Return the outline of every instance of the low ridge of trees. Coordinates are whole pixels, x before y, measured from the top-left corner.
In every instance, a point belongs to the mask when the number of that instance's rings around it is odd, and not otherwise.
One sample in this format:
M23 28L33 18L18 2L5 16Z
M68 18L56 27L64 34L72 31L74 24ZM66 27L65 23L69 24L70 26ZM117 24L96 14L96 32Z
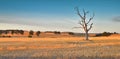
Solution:
M60 34L62 33L58 31L54 31L54 34Z
M0 30L0 37L18 37L20 34L21 37L26 37L24 36L28 37L32 38L34 34L35 35L39 37L41 33L41 31L37 31L35 32L32 30L31 29L28 33L26 30L26 32L24 30ZM86 35L81 33L67 32L53 31L46 31L45 33L44 31L45 35L49 34L54 35L52 34L57 35L65 35L63 34L67 35L65 34L69 35L80 36L84 36ZM105 32L97 34L94 34L94 37L97 36L95 37L100 36L109 36L113 34L120 34L116 32L106 32L105 30ZM27 33L28 36L26 36L26 33ZM25 36L24 34L25 33ZM43 33L43 35L44 35L44 34ZM91 34L90 33L90 35L91 35ZM22 35L23 35L23 36L22 36Z
M70 35L74 35L74 33L72 32L67 33Z
M25 33L23 32L25 31L21 30L18 32L22 35Z
M14 34L19 34L23 35L24 34L24 30L0 30L0 34L8 34L9 33L13 35Z
M112 32L114 33L108 32L102 32L104 33L96 34L96 36L109 36L113 34L119 34L116 32Z
M15 34L19 34L23 35L24 34L24 30L0 30L0 35L4 34L6 35L0 36L1 37L12 37L9 35L7 34L13 34L11 35Z

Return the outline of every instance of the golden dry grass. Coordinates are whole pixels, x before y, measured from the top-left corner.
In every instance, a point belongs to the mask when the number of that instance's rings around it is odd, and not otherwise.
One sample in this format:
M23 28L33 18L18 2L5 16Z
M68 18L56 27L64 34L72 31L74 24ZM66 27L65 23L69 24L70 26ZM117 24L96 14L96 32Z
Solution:
M84 37L65 37L57 38L59 37L55 38L0 38L0 56L14 56L19 57L17 56L22 57L42 57L40 56L48 57L52 57L56 56L57 57L58 55L60 58L61 59L69 59L70 56L73 59L77 59L76 57L84 56L89 57L87 56L94 57L98 56L101 57L114 57L112 56L116 57L120 56L120 52L119 54L120 48L120 37L118 36L112 36L108 37L90 37L90 40L85 42ZM62 58L62 57L64 57L66 58ZM60 56L63 56L61 57Z
M47 48L69 48L77 46L73 44L79 42L86 42L87 42L87 41L84 40L84 37L70 37L62 38L64 37L60 38L0 38L0 45L7 45L7 49L10 50L26 49L28 49L23 45L27 45L25 44L29 45L27 47L31 49ZM80 46L96 46L100 45L98 46L111 45L120 45L120 38L119 40L120 37L90 37L90 40L95 42L97 42L93 44L89 43L89 40L88 42L88 43L87 43L83 45ZM72 44L64 44L67 42L75 42ZM17 45L17 43L21 43L19 45L19 47L15 47L13 46ZM41 44L43 46L37 46L36 47L37 43ZM3 48L0 48L0 50L3 50ZM4 42L9 42L5 44ZM31 43L31 44L27 44L27 43ZM118 41L116 42L114 42L114 41ZM4 44L2 44L3 41ZM53 45L48 45L51 44ZM112 43L111 41L112 41L113 41ZM21 46L22 45L24 46Z

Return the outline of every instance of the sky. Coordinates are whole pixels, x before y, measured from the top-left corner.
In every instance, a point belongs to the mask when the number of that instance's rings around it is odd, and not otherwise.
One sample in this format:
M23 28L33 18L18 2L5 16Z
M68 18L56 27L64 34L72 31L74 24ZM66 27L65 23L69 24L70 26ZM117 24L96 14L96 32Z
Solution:
M79 16L78 16L76 12L75 7L78 7L81 14L83 14L82 11L83 9L90 12L89 13L87 16L89 20L93 13L95 13L95 17L94 18L91 22L93 23L93 27L90 31L90 33L100 33L105 31L112 32L116 32L120 33L120 6L120 0L0 0L0 30L13 29L31 30L38 31L38 30L43 31L57 31L78 32L80 33L85 32L80 28L72 28L75 27L79 27L78 21L81 20Z

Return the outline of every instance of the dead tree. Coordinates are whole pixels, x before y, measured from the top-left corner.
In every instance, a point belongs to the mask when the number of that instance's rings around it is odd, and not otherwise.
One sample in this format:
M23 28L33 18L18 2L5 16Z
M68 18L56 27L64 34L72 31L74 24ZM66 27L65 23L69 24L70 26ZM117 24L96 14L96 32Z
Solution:
M91 21L94 17L94 13L93 12L93 16L88 19L88 20L87 22L86 16L89 12L84 10L83 8L83 17L81 14L77 6L75 9L77 11L77 15L82 19L79 21L79 24L82 26L78 27L74 27L77 28L82 28L84 30L85 34L85 40L89 40L89 33L87 33L91 30L93 23L90 23Z

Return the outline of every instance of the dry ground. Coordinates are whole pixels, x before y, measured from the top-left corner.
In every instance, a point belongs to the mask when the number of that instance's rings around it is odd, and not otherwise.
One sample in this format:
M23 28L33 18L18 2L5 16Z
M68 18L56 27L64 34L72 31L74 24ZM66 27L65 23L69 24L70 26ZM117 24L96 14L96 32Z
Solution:
M0 38L0 59L101 59L99 58L104 59L119 59L120 57L120 37L118 36L113 36L109 37L91 37L89 41L85 41L83 37L68 37L62 38L64 37L60 38Z

